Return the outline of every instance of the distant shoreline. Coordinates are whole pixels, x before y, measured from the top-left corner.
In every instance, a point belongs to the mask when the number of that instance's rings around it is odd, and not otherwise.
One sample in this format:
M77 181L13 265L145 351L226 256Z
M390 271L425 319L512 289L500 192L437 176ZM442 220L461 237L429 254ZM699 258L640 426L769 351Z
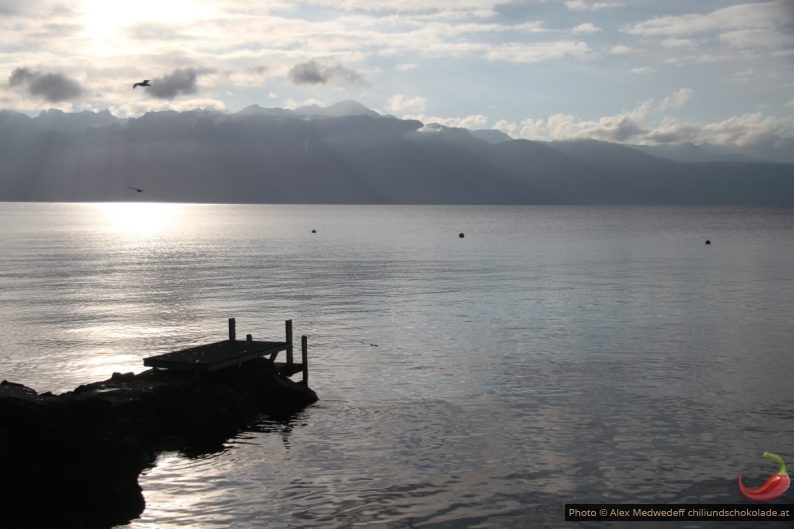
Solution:
M535 205L723 204L794 205L794 163L755 158L714 146L680 146L663 150L592 140L530 141L441 126L427 127L417 120L403 120L371 113L331 116L293 116L263 112L231 114L196 112L156 112L122 122L106 114L47 114L44 119L0 111L0 157L4 165L0 180L0 201L81 202L153 201L194 203Z

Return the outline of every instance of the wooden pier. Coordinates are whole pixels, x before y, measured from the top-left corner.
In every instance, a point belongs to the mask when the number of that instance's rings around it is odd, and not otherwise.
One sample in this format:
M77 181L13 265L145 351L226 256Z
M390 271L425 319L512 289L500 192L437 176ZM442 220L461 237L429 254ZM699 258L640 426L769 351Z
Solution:
M143 362L145 366L160 369L182 370L196 373L209 372L235 366L241 367L247 362L266 356L283 376L289 377L302 371L302 383L308 386L308 348L306 335L301 337L301 363L295 363L293 357L292 320L286 320L285 325L285 342L265 341L255 341L250 333L245 340L236 340L236 318L229 318L229 339L145 358ZM275 361L280 351L285 351L285 362Z

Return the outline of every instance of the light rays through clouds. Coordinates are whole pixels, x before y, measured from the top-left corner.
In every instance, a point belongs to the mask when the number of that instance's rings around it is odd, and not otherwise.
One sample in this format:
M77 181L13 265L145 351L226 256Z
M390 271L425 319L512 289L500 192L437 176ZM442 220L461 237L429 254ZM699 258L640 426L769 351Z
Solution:
M793 137L794 107L794 0L714 0L670 2L573 0L333 0L258 1L250 0L139 0L123 3L94 0L0 1L0 107L35 114L50 107L73 111L106 109L123 118L154 110L205 108L235 112L249 105L290 106L354 99L381 112L451 126L499 129L515 137L534 139L590 138L622 142L661 143L682 141L747 144ZM130 92L131 82L152 78L152 88Z

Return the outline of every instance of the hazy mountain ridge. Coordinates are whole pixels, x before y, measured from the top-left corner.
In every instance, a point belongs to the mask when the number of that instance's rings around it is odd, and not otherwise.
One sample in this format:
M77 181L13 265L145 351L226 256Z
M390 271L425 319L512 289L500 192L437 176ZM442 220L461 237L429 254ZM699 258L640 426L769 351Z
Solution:
M649 146L645 145L630 145L633 148L652 155L677 161L690 162L710 162L715 161L728 162L732 161L741 162L784 161L788 161L784 159L780 160L774 158L765 160L761 157L752 155L746 152L734 150L716 145L705 144L697 145L690 143L681 143L677 144L665 144Z
M731 203L794 204L794 164L742 161L704 161L717 157L712 150L681 148L691 161L680 161L656 155L654 149L593 141L543 142L510 139L497 131L468 131L382 116L352 100L325 107L312 106L293 110L252 106L234 114L203 110L150 112L138 118L118 119L108 112L71 114L50 110L34 118L0 110L0 200L64 201L129 200L289 203L473 203L496 204L562 203ZM127 186L144 188L144 193L134 193Z

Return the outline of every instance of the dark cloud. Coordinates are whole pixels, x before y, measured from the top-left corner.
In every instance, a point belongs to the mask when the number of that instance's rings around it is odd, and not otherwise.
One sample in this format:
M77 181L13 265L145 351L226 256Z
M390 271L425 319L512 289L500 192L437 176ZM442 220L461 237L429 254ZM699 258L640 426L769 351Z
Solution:
M326 84L332 79L336 78L353 83L360 83L364 81L362 75L352 69L339 65L324 65L315 60L310 61L298 64L292 67L288 73L289 79L296 84Z
M315 61L311 61L298 64L292 67L288 73L288 77L296 84L323 84L327 82L330 77L322 71L322 67Z
M197 92L197 87L196 83L198 77L211 72L211 70L205 69L185 68L187 69L178 69L171 73L163 77L151 80L151 87L147 89L149 94L156 98L170 100L180 95L189 95Z
M66 75L60 72L48 73L35 71L24 67L14 69L8 81L9 86L21 88L30 95L35 96L54 103L77 98L83 94L83 89L77 82L71 79Z

